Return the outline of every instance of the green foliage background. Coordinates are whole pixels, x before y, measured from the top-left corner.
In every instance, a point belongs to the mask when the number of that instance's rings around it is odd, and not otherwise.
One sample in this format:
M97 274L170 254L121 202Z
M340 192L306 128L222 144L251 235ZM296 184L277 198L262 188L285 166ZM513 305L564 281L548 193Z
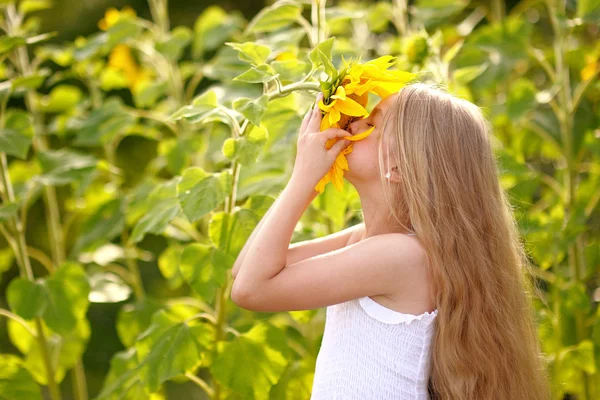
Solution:
M290 177L298 125L325 77L323 62L340 66L341 56L368 59L387 54L398 56L397 68L420 73L420 80L442 83L452 92L483 107L494 125L496 150L501 163L503 187L508 190L544 297L535 301L543 350L550 361L554 398L600 399L600 255L599 236L600 164L599 3L593 0L563 1L480 2L473 0L418 0L409 6L402 0L371 2L277 1L247 20L242 13L211 6L199 13L191 26L172 26L167 0L148 0L148 19L120 10L118 19L70 42L51 43L57 32L41 33L39 12L53 7L48 0L0 0L0 170L1 174L0 241L0 399L240 399L306 399L310 395L314 366L323 331L324 309L264 314L240 309L230 301L231 266L251 232ZM294 241L324 236L356 223L360 201L349 183L341 194L330 186L311 204L294 233Z

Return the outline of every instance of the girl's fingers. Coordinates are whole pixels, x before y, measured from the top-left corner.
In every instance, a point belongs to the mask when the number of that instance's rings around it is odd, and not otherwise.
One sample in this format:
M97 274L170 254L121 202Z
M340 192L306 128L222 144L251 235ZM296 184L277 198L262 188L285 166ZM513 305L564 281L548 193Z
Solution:
M318 105L318 104L322 99L324 94L320 93L319 93L317 97L316 102L313 107L313 112L310 120L307 127L307 131L314 132L319 132L322 115L321 114L321 110Z
M312 114L312 108L308 110L303 119L301 125L299 132L300 132L300 135L304 134L306 131L307 126Z
M352 135L347 131L342 129L336 128L329 128L319 133L321 135L328 140L331 139L336 138L351 137Z

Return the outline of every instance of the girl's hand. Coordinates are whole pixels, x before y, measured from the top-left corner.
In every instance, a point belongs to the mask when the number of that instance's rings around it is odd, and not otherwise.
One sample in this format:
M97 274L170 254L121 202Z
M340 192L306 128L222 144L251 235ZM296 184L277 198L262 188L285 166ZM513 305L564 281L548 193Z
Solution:
M312 109L307 112L302 122L297 143L297 153L292 177L310 183L314 187L329 170L340 152L352 142L341 138L352 135L345 130L334 128L330 128L320 132L320 125L322 117L320 108L318 106L319 101L324 97L320 92ZM326 149L326 144L329 140L338 138L340 139L332 145L330 149Z

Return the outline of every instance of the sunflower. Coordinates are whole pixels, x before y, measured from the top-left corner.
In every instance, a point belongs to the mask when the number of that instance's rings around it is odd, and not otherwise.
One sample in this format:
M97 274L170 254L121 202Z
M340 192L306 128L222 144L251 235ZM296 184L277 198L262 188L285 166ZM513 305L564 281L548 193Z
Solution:
M323 113L319 131L323 131L331 127L346 129L351 122L367 117L369 113L365 108L368 102L368 95L371 91L383 99L398 91L410 81L415 78L416 74L404 71L387 69L395 63L395 57L386 55L362 64L358 61L348 63L342 58L345 66L331 82L321 82L324 92L324 98L317 104ZM343 172L349 170L346 155L352 152L352 143L340 152L328 173L320 180L315 188L321 194L326 184L330 181L340 193L343 189ZM372 127L368 130L356 135L343 137L343 139L354 141L362 140L371 134L376 127ZM326 148L330 149L340 138L334 138L326 142ZM327 95L333 92L332 96Z

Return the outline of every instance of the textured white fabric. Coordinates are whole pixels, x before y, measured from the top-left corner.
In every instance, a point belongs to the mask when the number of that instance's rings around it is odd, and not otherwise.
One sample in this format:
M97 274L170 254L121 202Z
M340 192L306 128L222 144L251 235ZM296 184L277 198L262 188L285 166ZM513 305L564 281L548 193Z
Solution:
M316 364L311 396L310 400L429 400L427 389L431 363L430 356L431 339L436 326L434 322L438 309L418 315L401 313L383 306L368 296L327 307L324 333Z

